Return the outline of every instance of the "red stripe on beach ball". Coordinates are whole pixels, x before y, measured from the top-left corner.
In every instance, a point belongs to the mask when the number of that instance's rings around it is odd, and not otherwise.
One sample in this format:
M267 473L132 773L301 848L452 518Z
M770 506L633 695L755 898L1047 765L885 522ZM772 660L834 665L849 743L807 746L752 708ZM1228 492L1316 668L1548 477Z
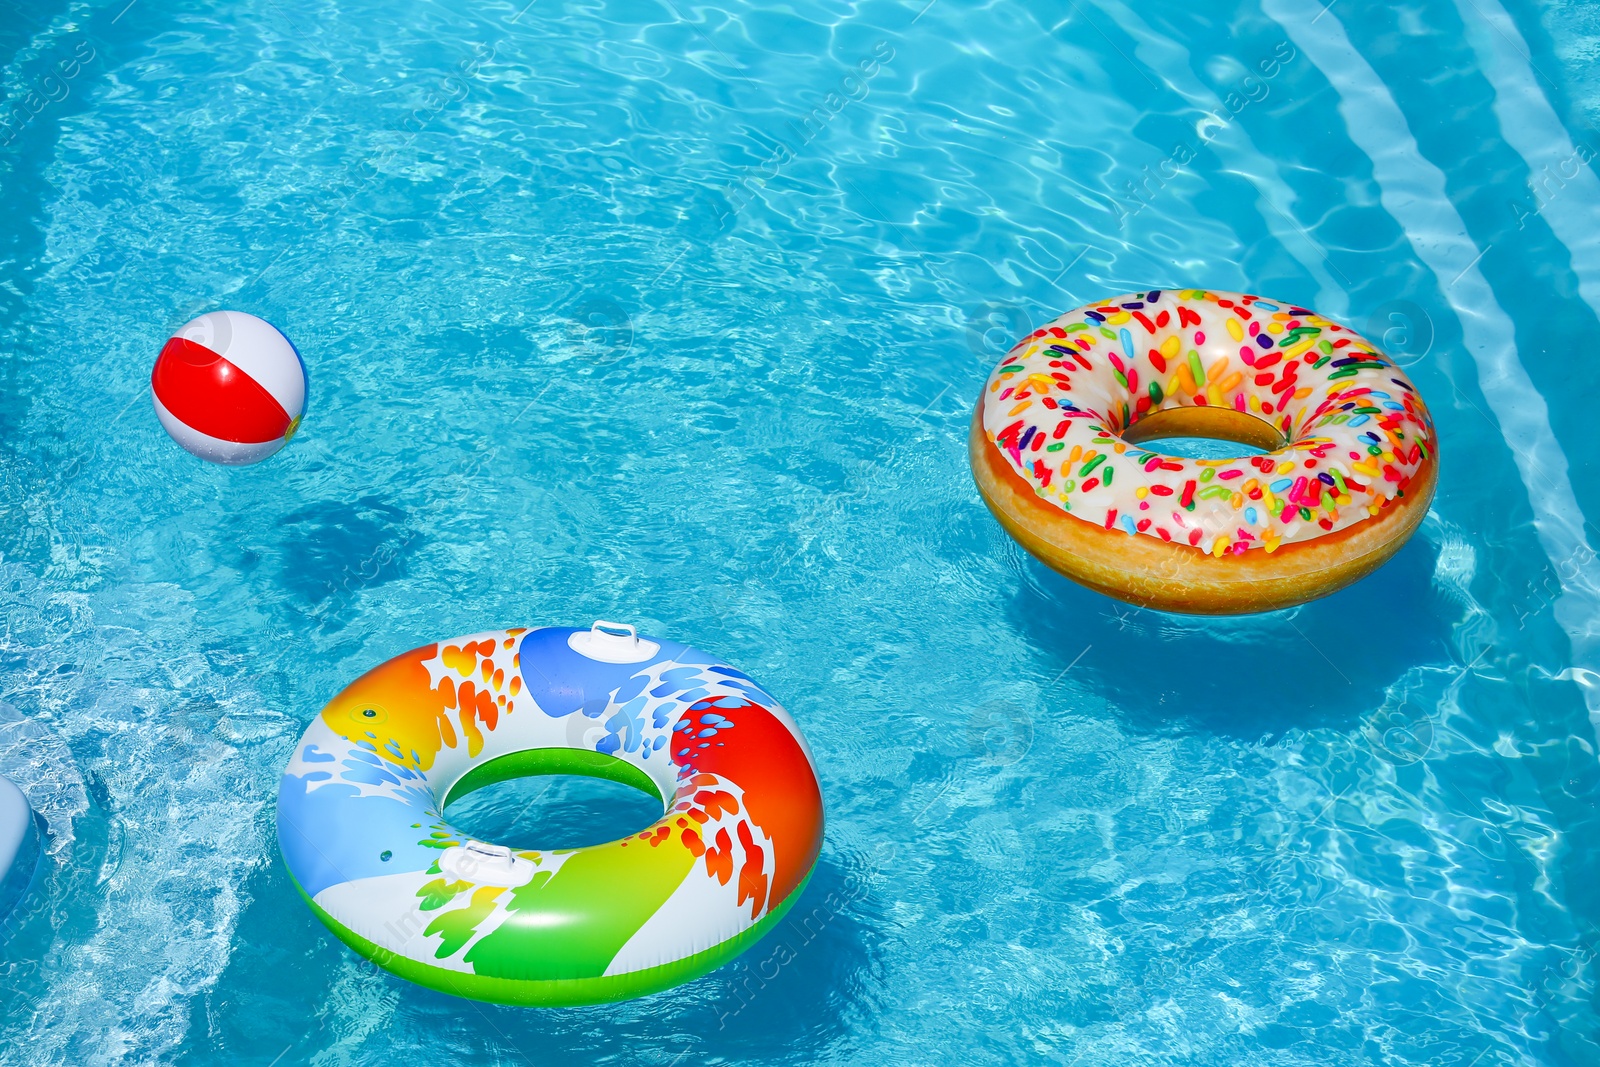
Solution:
M220 440L243 443L261 443L284 437L292 418L265 388L215 351L182 337L172 337L162 349L152 373L152 389L169 412L189 427Z

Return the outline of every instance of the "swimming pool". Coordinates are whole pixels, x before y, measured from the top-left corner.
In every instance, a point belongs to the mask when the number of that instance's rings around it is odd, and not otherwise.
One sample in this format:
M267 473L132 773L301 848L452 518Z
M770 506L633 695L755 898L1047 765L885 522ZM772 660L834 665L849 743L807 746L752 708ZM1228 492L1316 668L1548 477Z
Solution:
M44 0L1 19L0 544L0 770L26 785L54 832L44 896L0 953L0 1059L7 1063L892 1063L1562 1065L1596 1060L1596 753L1591 719L1600 615L1592 345L1600 299L1592 10L1474 0L1377 7L1284 0L1245 5L884 3L490 2ZM760 676L803 725L822 771L829 837L796 921L729 967L662 997L608 1007L531 1012L456 1001L391 979L339 946L296 897L275 851L273 797L288 752L309 717L343 684L382 658L445 634L616 617L708 649ZM1430 401L1443 440L1440 492L1420 536L1375 578L1298 611L1216 622L1130 610L1069 584L1022 555L983 509L965 466L970 402L1012 336L1106 293L1183 283L1301 300L1386 341ZM248 471L202 466L169 442L149 409L149 362L176 325L219 305L263 314L293 337L311 369L307 422L283 455ZM579 845L587 819L648 817L567 783L481 799L474 819Z

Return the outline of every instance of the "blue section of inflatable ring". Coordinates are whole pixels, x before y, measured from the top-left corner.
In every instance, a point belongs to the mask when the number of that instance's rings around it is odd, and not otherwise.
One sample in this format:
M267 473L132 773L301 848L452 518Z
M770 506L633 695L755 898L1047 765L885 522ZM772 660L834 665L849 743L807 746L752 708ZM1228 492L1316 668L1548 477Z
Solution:
M22 791L6 778L0 778L0 931L4 930L13 910L24 900L40 868L43 855L39 822Z

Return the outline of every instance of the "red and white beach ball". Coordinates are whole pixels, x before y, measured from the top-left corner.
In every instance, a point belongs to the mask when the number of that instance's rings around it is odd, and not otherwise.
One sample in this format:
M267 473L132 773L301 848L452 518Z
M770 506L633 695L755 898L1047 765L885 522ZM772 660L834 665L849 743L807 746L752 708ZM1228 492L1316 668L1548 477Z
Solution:
M238 466L261 461L285 446L299 427L309 383L302 359L289 339L272 325L255 316L235 311L216 311L190 321L169 339L157 358L151 377L156 413L169 435L191 454L213 462Z

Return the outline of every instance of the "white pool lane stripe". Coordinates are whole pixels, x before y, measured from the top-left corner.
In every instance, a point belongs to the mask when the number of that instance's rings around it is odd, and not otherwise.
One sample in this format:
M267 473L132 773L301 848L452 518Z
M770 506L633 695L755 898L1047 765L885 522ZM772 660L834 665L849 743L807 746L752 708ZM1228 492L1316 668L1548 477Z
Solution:
M1227 104L1190 72L1192 55L1184 45L1153 30L1149 20L1123 3L1113 2L1099 5L1134 42L1135 56L1174 93L1189 103L1199 115L1195 128L1196 153L1209 150L1232 167L1247 159L1250 167L1233 171L1257 189L1259 217L1281 247L1307 271L1319 286L1315 306L1324 316L1347 322L1350 302L1346 289L1329 274L1331 259L1294 217L1297 194L1284 179L1276 161L1261 152ZM1245 73L1263 85L1271 81L1258 70L1243 66ZM1228 117L1223 123L1208 122L1208 117L1220 114ZM1295 60L1280 63L1287 69ZM1242 280L1241 287L1254 291Z
M1546 197L1530 193L1518 209L1537 213L1569 252L1572 269L1578 280L1580 296L1600 315L1600 228L1593 225L1600 204L1600 180L1579 157L1578 150L1538 83L1527 46L1513 20L1497 0L1455 0L1478 64L1496 93L1493 104L1505 141L1522 156L1535 183L1548 171L1558 183ZM1571 178L1561 172L1570 164L1576 164Z
M1584 532L1585 520L1569 481L1567 460L1550 426L1548 407L1514 353L1514 327L1477 265L1484 254L1467 234L1467 227L1447 195L1444 173L1422 156L1400 108L1376 72L1353 47L1340 21L1325 5L1314 0L1263 0L1263 11L1284 27L1293 41L1335 88L1350 138L1370 157L1383 206L1400 224L1418 256L1438 278L1442 292L1461 322L1464 345L1476 364L1480 388L1515 459L1533 509L1538 538L1562 585L1553 613L1571 640L1574 673L1592 720L1600 731L1600 667L1595 630L1600 620L1600 582L1596 582L1595 559Z

